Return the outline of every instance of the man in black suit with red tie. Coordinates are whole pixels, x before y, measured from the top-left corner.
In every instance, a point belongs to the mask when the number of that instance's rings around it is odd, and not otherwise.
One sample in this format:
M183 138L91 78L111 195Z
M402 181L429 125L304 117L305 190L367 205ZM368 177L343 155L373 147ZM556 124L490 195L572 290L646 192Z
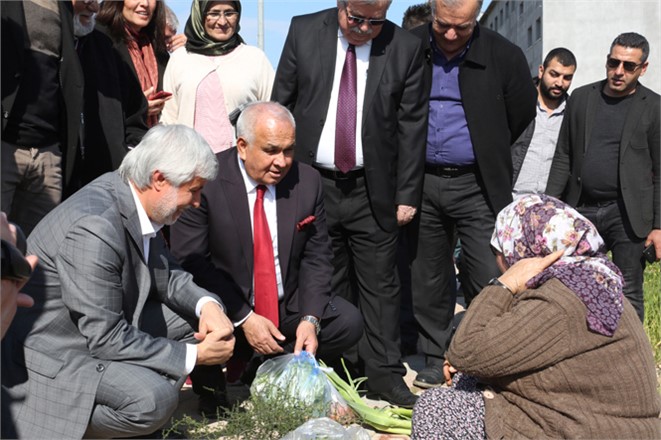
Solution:
M327 361L331 361L349 347L356 343L362 334L362 320L357 309L346 301L331 295L331 250L328 236L320 175L309 166L294 161L295 123L290 111L276 103L255 102L243 109L237 122L237 147L217 154L221 171L217 179L208 183L203 190L199 209L185 211L177 223L171 227L171 250L185 269L193 274L196 283L221 297L236 328L239 345L244 336L251 354L273 355L285 352L305 350ZM235 356L241 356L241 346L236 346ZM264 254L268 256L267 261L260 260Z

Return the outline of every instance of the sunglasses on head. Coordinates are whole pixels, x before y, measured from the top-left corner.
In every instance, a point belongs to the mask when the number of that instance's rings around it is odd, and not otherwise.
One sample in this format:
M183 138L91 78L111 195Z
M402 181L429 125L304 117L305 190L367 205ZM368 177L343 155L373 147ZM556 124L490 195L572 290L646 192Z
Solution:
M613 69L617 68L622 64L625 71L629 72L633 72L645 63L637 64L631 61L623 61L615 58L609 57L606 63L608 67Z

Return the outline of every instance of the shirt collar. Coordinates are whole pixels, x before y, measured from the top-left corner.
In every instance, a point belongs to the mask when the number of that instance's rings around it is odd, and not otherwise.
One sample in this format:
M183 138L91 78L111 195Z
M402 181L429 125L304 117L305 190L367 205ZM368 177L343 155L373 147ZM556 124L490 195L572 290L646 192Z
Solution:
M145 238L151 238L155 237L157 232L164 226L154 222L152 222L149 218L139 198L136 190L133 183L129 181L129 185L137 211L142 235Z
M242 160L237 153L237 158L239 167L244 183L246 189L246 193L250 193L256 191L256 187L260 184L253 179L247 174L243 160ZM275 197L275 185L265 185L270 194Z

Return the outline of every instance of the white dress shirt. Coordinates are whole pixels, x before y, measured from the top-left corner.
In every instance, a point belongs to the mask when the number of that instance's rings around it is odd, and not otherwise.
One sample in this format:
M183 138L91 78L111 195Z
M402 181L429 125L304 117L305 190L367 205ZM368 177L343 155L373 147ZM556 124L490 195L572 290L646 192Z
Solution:
M334 162L336 116L341 76L349 43L338 28L338 36L334 76L328 110L318 146L315 165L325 169L336 170ZM355 169L364 167L362 144L362 122L364 98L369 64L369 58L372 40L360 46L355 46L356 62L357 97L356 108L356 164Z

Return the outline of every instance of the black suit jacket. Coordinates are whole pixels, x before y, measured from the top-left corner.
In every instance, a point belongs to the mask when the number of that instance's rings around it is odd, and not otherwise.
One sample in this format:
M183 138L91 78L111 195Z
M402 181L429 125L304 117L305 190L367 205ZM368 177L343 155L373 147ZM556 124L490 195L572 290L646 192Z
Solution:
M418 206L421 200L428 107L428 92L422 87L423 69L423 52L419 40L389 21L384 24L380 34L372 42L363 108L362 139L365 174L372 213L383 230L393 231L397 228L396 205ZM338 37L338 9L334 8L293 18L274 81L272 99L288 107L294 115L297 123L296 137L297 141L296 157L300 162L313 163L316 157L319 141L327 113L333 81Z
M521 49L497 33L477 25L465 57L459 68L459 80L461 96L480 176L483 180L488 202L495 214L512 201L512 160L510 147L536 116L537 91L531 80L527 62ZM421 38L426 48L425 90L428 96L431 90L433 61L430 34L432 25L423 25L412 31Z
M619 165L619 183L627 214L635 234L641 238L646 237L652 229L661 229L660 152L660 96L639 83L635 93L632 97L633 101L626 117L620 143ZM574 91L568 101L562 125L546 191L549 195L560 197L572 206L576 206L580 200L582 184L581 177L583 166L583 159L592 131L595 127L593 123L598 103L605 81L600 81L582 87Z
M171 250L185 269L192 273L197 284L219 295L226 306L229 318L236 322L246 317L252 309L253 287L253 243L250 214L245 185L238 164L236 147L217 154L220 170L219 178L204 185L200 208L186 210L170 230ZM295 161L288 173L276 187L279 262L283 280L284 298L280 303L281 317L287 314L311 315L321 317L331 297L330 284L332 273L330 242L328 236L320 176L313 168ZM313 215L315 220L298 230L297 223Z
M63 182L65 186L71 179L78 146L81 113L83 104L83 95L84 81L81 67L74 46L72 6L70 2L58 1L61 24L61 49L60 68L61 106L63 110L60 120L60 146L62 153ZM21 84L24 67L24 52L29 46L23 6L23 2L15 1L2 1L0 5L0 13L2 17L1 59L2 73L1 77L2 111L2 131L4 132L8 119L12 111L19 87L29 87L29 84Z
M83 132L81 138L83 157L79 157L76 166L74 187L67 189L71 193L105 173L117 169L130 147L137 145L147 131L146 120L147 104L139 84L133 77L134 73L113 49L113 43L109 36L97 30L78 40L78 52L85 79Z

